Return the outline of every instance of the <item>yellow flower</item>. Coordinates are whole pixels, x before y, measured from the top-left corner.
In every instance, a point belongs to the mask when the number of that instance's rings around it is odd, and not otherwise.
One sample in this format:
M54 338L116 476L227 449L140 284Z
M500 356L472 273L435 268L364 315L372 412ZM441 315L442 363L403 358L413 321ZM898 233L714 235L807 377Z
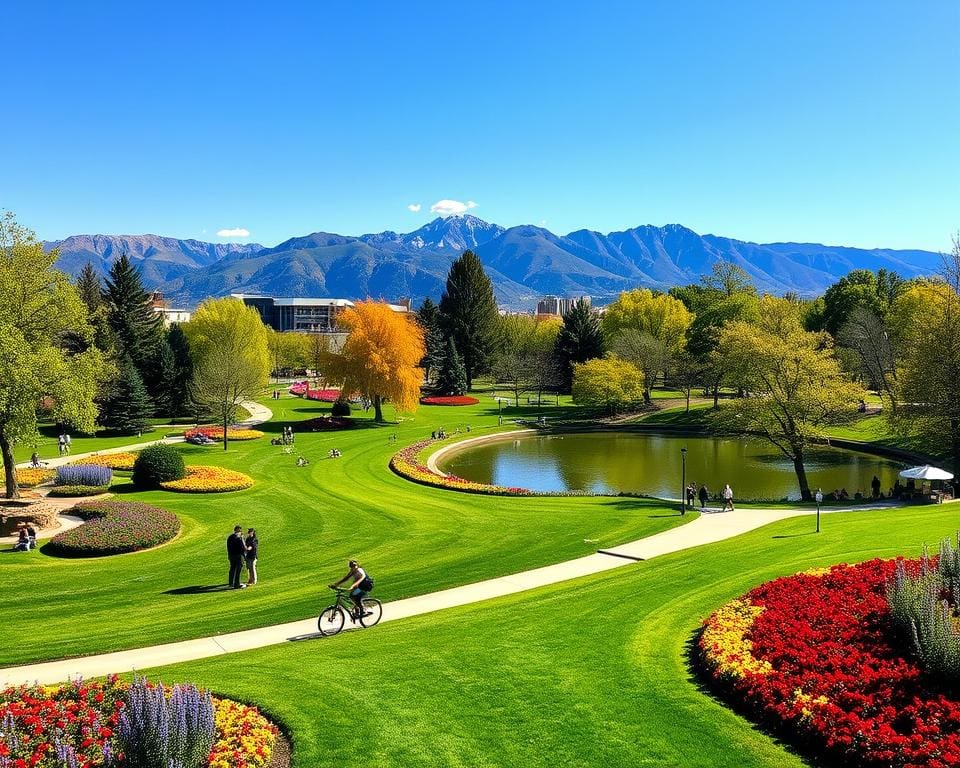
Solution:
M161 488L166 490L191 493L209 493L234 491L248 488L253 485L253 479L247 475L239 472L221 467L197 465L186 467L186 476L179 480L174 480L161 483Z
M706 663L721 677L740 678L749 673L761 675L767 674L773 669L769 661L756 659L752 654L753 643L746 636L749 632L756 618L765 610L763 606L756 606L743 599L737 599L721 607L707 620L700 643Z

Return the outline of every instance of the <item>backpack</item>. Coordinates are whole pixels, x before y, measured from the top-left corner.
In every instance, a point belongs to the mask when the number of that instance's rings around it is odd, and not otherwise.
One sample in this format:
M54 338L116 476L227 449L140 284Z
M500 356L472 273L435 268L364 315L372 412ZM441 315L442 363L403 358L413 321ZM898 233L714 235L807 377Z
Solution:
M368 592L372 590L374 586L374 581L368 574L361 583L358 585L361 590Z

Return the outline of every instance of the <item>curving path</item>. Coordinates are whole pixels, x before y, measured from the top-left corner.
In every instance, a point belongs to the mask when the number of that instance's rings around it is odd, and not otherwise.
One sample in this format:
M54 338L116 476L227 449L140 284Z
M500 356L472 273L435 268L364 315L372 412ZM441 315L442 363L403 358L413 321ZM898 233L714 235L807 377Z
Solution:
M391 602L385 606L383 621L396 620L487 600L618 568L628 567L638 561L730 538L783 519L816 513L808 509L749 509L730 512L709 509L696 520L664 532L584 557L511 575ZM92 656L0 669L0 687L33 682L54 683L78 676L86 678L205 658L308 638L316 637L316 616L303 620L222 635ZM879 507L859 507L832 510L824 513L871 509Z

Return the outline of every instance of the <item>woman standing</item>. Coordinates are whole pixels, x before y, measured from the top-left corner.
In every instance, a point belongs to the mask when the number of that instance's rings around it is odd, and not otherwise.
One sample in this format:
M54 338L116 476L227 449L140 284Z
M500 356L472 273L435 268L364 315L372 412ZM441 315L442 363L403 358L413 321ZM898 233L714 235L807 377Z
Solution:
M257 584L257 572L256 568L258 556L258 539L254 528L249 528L244 542L245 546L245 560L248 573L248 578L247 585L249 586Z

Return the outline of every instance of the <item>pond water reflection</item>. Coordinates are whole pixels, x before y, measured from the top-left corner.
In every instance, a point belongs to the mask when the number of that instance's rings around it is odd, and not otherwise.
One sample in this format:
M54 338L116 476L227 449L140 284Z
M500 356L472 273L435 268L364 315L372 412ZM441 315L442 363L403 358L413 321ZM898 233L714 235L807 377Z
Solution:
M439 464L441 470L473 481L545 491L581 490L597 493L639 492L662 497L678 497L681 489L681 447L687 447L686 481L706 484L711 493L718 493L725 483L730 483L738 499L762 499L799 498L799 489L793 464L765 442L756 439L640 433L595 432L582 434L534 435L471 446L442 457ZM811 489L821 486L825 493L844 487L853 498L857 489L870 496L873 475L879 476L884 494L891 489L903 464L882 457L825 446L811 449L805 465Z

